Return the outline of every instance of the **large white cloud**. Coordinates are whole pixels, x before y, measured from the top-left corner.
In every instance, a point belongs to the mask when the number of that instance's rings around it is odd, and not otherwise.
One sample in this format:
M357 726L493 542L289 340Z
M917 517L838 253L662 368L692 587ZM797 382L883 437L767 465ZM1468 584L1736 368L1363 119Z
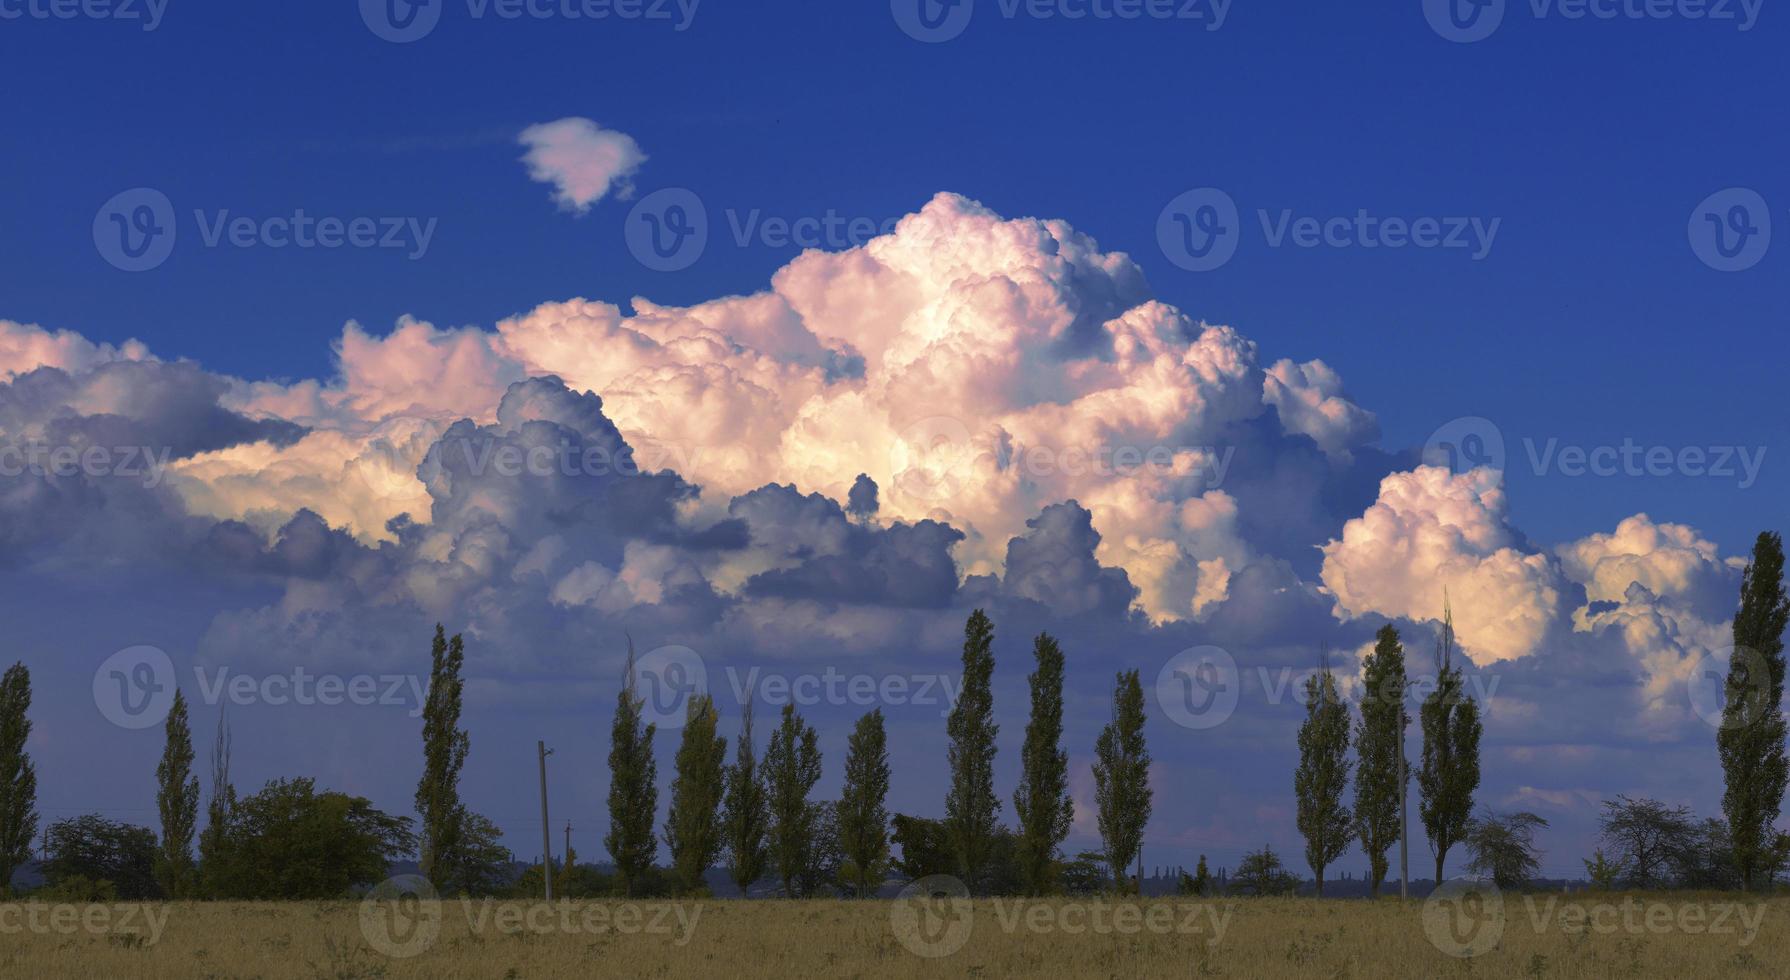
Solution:
M1378 499L1362 516L1346 523L1340 539L1323 546L1322 580L1337 599L1339 615L1357 616L1372 613L1421 621L1441 619L1445 593L1452 607L1457 635L1468 654L1481 663L1519 658L1535 652L1556 620L1561 604L1562 577L1546 555L1522 552L1506 519L1503 491L1480 471L1457 475L1444 468L1424 466L1413 471L1388 475L1381 483Z
M603 397L606 412L649 463L675 469L704 487L710 508L769 482L785 482L841 500L861 472L878 482L884 519L947 518L967 533L959 555L970 574L998 568L1008 541L1048 504L1076 498L1093 513L1103 562L1129 571L1147 613L1161 620L1198 616L1226 597L1230 578L1256 557L1239 531L1238 499L1222 492L1240 427L1279 417L1276 439L1308 436L1342 461L1377 431L1372 415L1348 402L1334 371L1317 361L1262 370L1255 345L1231 328L1203 325L1150 298L1139 268L1061 222L1002 218L970 200L946 193L865 246L838 253L806 252L774 276L770 291L678 308L635 298L631 311L588 300L549 303L485 330L443 330L408 320L382 339L351 325L338 345L339 377L327 383L243 385L232 407L350 433L340 461L303 458L324 442L292 447L293 466L268 468L262 458L206 461L236 488L188 495L209 514L243 517L281 499L332 515L352 514L351 530L369 540L383 537L385 522L422 499L417 489L385 493L386 507L304 499L302 492L376 447L374 429L398 417L487 419L504 386L524 376L552 374Z

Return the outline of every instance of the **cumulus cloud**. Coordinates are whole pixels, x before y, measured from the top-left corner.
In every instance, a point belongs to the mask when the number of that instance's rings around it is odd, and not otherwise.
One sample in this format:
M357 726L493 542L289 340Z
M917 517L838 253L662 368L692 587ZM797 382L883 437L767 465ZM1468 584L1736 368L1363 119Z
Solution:
M623 633L701 649L713 668L774 660L862 660L866 672L948 672L970 608L991 610L1004 664L1047 629L1070 651L1069 727L1083 745L1106 718L1114 666L1154 672L1185 647L1221 644L1252 679L1313 666L1318 645L1358 652L1386 618L1415 635L1440 615L1445 588L1467 653L1504 685L1488 703L1488 749L1584 750L1523 778L1536 794L1592 785L1638 741L1664 752L1709 740L1686 692L1696 666L1723 643L1739 571L1696 529L1642 516L1543 551L1512 526L1502 493L1479 475L1412 466L1414 453L1376 446L1378 423L1322 360L1266 359L1238 329L1200 322L1153 298L1138 266L1061 221L1002 217L961 196L941 195L862 248L798 256L757 292L683 307L577 299L546 303L486 327L445 328L405 318L384 334L348 323L330 377L279 381L222 377L189 362L161 363L146 350L0 321L0 449L28 442L152 442L170 451L166 483L152 487L109 475L0 472L0 571L19 589L100 589L135 569L192 607L170 611L166 622L197 622L189 645L212 662L411 664L435 621L456 624L479 651L479 692L506 705L611 694ZM1227 797L1209 801L1165 782L1163 797L1207 827L1269 813L1288 763L1285 706L1246 697L1235 721L1205 734L1229 761ZM1023 705L1022 671L1001 669L998 704Z
M1382 481L1379 498L1362 516L1346 523L1340 538L1323 546L1322 581L1336 597L1339 616L1359 616L1371 613L1420 621L1440 619L1445 594L1451 603L1457 635L1466 652L1480 663L1523 657L1535 652L1558 616L1562 579L1548 556L1521 551L1506 518L1503 492L1479 473L1454 474L1444 468L1424 466L1410 472L1390 474Z
M146 345L132 339L119 346L93 342L72 331L49 331L39 326L0 319L0 380L9 380L42 367L51 367L67 371L81 372L107 362L123 360L138 361L151 359Z
M561 208L581 215L613 190L624 199L632 193L631 179L647 158L633 138L624 133L605 129L588 118L568 117L530 126L521 132L518 140L528 148L523 158L533 180L555 186L554 198Z

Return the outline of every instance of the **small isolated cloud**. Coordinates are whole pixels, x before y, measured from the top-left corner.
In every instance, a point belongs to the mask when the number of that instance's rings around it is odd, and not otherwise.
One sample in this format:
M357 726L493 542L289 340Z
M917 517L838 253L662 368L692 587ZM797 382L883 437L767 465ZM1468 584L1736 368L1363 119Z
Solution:
M632 192L632 177L647 158L635 140L624 133L604 129L594 121L583 117L568 117L556 121L533 125L522 131L518 140L529 149L523 158L533 180L554 185L556 202L564 209L581 215L615 188L618 197L627 198Z

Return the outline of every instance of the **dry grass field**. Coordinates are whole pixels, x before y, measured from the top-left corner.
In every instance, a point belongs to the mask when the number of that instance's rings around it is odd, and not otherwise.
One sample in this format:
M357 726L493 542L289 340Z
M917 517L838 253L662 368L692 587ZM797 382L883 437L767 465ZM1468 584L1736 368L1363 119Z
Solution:
M1790 899L1754 900L1734 895L1541 895L1470 896L1467 904L1286 899L1102 901L979 900L969 903L778 901L496 903L335 903L0 906L0 977L190 980L194 978L408 978L687 977L744 978L929 977L1561 977L1782 977L1790 960Z

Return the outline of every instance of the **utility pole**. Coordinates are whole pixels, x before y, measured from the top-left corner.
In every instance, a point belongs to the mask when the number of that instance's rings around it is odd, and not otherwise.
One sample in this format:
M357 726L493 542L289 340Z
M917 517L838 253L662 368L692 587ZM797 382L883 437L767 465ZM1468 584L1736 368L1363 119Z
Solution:
M1398 731L1399 751L1399 778L1401 830L1399 843L1400 851L1400 894L1401 902L1408 901L1408 836L1409 832L1406 748L1406 737L1405 692L1401 692L1400 715Z
M573 851L570 842L572 827L572 822L568 819L564 828L565 836L565 846L562 855L562 869L570 876L573 869L572 862Z
M551 846L548 811L548 802L546 776L546 757L553 752L546 748L543 740L537 740L537 746L539 763L543 846L542 864L545 899L551 903L553 896Z

